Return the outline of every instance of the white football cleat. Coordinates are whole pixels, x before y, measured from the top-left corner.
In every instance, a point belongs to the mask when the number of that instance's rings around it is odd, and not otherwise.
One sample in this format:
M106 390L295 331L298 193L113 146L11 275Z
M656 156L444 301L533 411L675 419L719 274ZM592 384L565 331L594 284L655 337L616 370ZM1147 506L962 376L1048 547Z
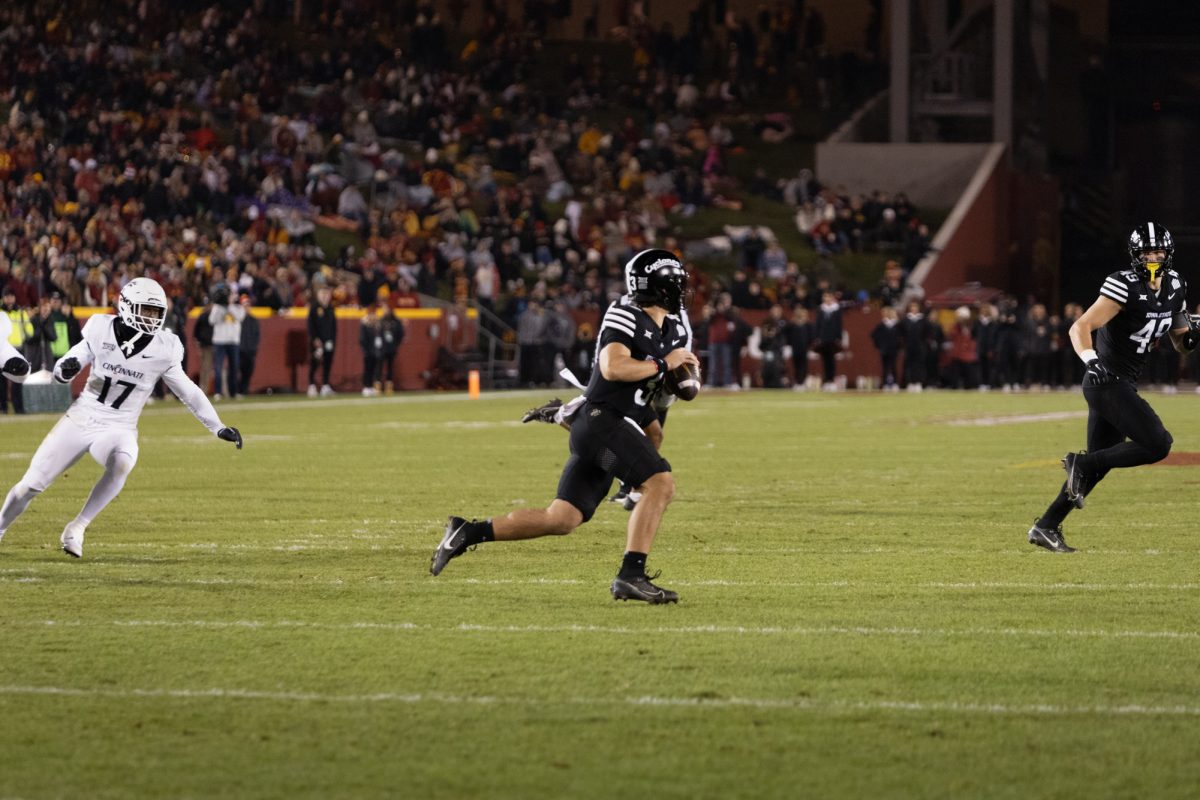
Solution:
M65 528L60 538L62 544L62 548L65 553L75 558L81 558L85 531L86 527L74 522L70 522Z
M310 398L314 398L318 397L318 388L314 385L310 384L307 391L307 396Z
M330 385L326 384L321 388L320 393L320 397L329 397L334 395L335 393Z

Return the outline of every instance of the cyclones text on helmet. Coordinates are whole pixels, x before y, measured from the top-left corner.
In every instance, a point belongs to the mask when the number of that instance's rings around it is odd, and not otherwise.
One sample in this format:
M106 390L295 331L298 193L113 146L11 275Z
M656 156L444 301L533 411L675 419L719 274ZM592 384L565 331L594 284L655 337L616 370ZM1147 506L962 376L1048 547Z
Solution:
M640 252L630 259L625 268L626 288L636 303L643 306L657 305L673 314L678 314L681 310L683 293L686 285L687 275L680 260L670 251L662 249L649 249Z

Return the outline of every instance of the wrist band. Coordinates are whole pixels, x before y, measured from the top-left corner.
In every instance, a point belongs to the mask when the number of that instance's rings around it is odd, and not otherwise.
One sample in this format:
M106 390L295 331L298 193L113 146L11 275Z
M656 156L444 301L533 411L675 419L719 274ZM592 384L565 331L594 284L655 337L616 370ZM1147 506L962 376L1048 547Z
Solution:
M1094 360L1098 359L1098 355L1094 349L1089 348L1079 353L1079 357L1083 362L1085 364L1089 364Z
M655 357L653 360L658 370L657 376L663 376L667 371L667 367L666 363L664 359Z

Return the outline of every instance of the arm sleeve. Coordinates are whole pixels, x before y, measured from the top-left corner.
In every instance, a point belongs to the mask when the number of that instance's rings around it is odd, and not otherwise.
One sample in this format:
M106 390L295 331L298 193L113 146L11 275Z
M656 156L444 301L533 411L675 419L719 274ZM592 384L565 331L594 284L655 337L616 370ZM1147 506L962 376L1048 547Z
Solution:
M215 435L220 430L225 427L211 403L202 390L187 376L182 367L183 347L177 340L174 345L175 349L175 357L171 366L161 377L171 391L208 430Z
M1100 290L1100 295L1108 298L1123 306L1125 305L1128 299L1128 284L1121 278L1120 273L1111 273L1105 280Z
M216 305L214 304L208 315L208 320L210 324L214 326L220 322L225 313L225 307Z
M636 319L632 313L613 304L607 310L602 320L599 333L599 345L597 353L609 344L615 342L625 345L632 354L636 345Z
M92 316L84 327L81 340L69 349L55 364L53 370L53 377L57 383L69 383L70 381L62 377L60 366L65 359L74 358L79 361L81 368L92 364L94 360L94 355L89 343L89 330L92 326L104 324L102 320L108 317Z

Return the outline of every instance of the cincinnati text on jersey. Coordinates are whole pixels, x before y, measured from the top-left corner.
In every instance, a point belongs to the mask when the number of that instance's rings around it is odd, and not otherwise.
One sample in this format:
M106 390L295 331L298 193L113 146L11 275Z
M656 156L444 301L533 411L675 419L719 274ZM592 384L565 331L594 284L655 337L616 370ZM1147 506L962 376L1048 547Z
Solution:
M144 373L139 371L131 370L116 364L102 363L99 366L114 373L140 380L144 378Z

